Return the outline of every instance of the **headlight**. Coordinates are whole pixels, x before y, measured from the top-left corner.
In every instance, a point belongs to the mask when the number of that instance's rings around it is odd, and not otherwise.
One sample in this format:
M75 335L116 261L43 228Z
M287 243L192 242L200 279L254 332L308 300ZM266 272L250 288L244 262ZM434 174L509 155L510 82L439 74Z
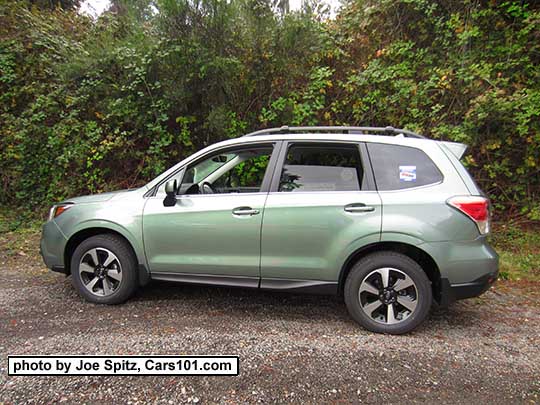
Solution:
M67 203L63 204L53 205L50 210L48 219L49 221L57 217L64 212L70 208L74 204L72 203Z

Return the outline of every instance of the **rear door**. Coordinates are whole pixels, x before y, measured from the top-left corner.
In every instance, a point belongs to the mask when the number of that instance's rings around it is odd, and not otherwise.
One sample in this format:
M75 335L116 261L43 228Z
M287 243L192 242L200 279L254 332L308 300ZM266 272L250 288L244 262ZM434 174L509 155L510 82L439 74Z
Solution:
M364 144L351 142L290 141L283 144L275 169L270 192L265 205L261 243L261 288L309 288L315 286L334 288L337 284L340 271L347 254L358 246L379 241L381 225L381 200L375 189L371 169Z

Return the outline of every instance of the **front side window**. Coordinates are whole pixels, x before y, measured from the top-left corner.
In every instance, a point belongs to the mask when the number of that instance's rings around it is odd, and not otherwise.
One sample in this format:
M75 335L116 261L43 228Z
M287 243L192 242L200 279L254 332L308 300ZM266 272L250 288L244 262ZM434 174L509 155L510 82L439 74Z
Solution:
M190 168L186 171L185 178L186 182L197 183L203 180L213 173L221 167L226 163L232 160L236 155L233 153L226 153L217 155L205 160L198 164Z
M397 145L377 143L368 143L367 145L374 172L377 189L381 191L398 190L406 189L438 183L443 180L443 176L437 167L424 151L413 147Z
M358 145L349 144L337 145L333 144L294 144L289 147L280 178L279 191L284 192L315 191L357 191L362 189L363 170Z
M215 154L188 167L183 177L178 193L190 195L197 194L213 194L236 193L259 192L263 181L273 148L272 145L244 147L237 150L230 150L225 153Z

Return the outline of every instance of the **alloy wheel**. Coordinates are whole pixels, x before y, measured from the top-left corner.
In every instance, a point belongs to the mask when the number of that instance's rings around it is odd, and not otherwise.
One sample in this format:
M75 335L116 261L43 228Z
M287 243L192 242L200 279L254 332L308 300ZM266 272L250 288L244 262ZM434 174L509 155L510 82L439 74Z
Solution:
M363 280L359 289L358 296L361 308L372 320L387 325L400 323L411 316L415 312L418 302L418 291L413 279L402 271L395 268L384 267L375 270L369 273Z
M81 280L85 288L94 295L101 296L108 296L113 294L119 287L122 281L122 270L120 262L115 254L108 249L97 247L89 250L82 255L79 265L79 272Z

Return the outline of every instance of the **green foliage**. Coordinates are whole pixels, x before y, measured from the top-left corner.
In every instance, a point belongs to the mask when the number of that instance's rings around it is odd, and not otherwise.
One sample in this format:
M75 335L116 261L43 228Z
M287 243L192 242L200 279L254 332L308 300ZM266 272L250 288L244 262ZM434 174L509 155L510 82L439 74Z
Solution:
M335 37L345 52L339 55L340 64L332 80L335 84L327 109L331 112L331 122L399 126L418 131L430 137L467 143L470 148L465 162L483 189L492 197L497 215L538 220L538 203L540 196L540 106L538 100L540 85L540 10L537 4L515 1L482 3L469 1L459 2L416 0L396 1L356 1L349 4L342 14L341 26Z
M464 161L482 187L492 197L497 215L540 221L540 7L534 2L510 1L498 2L405 0L350 0L335 20L324 20L320 3L307 1L302 12L288 13L286 3L269 0L203 0L113 1L112 11L96 20L77 14L67 2L44 2L62 7L37 7L25 2L0 2L0 203L13 206L42 207L67 196L141 185L179 160L209 144L266 126L359 124L404 127L438 139L466 142L471 151Z
M47 10L54 10L58 8L61 8L65 10L70 9L77 9L80 5L80 0L27 0L30 7L36 7Z
M537 229L532 228L520 227L512 223L500 225L495 228L492 238L492 242L499 253L500 271L500 278L514 280L540 280L540 234Z
M234 187L259 187L262 183L269 160L269 155L263 155L244 161L237 165L229 176L228 180L229 184L227 185Z

